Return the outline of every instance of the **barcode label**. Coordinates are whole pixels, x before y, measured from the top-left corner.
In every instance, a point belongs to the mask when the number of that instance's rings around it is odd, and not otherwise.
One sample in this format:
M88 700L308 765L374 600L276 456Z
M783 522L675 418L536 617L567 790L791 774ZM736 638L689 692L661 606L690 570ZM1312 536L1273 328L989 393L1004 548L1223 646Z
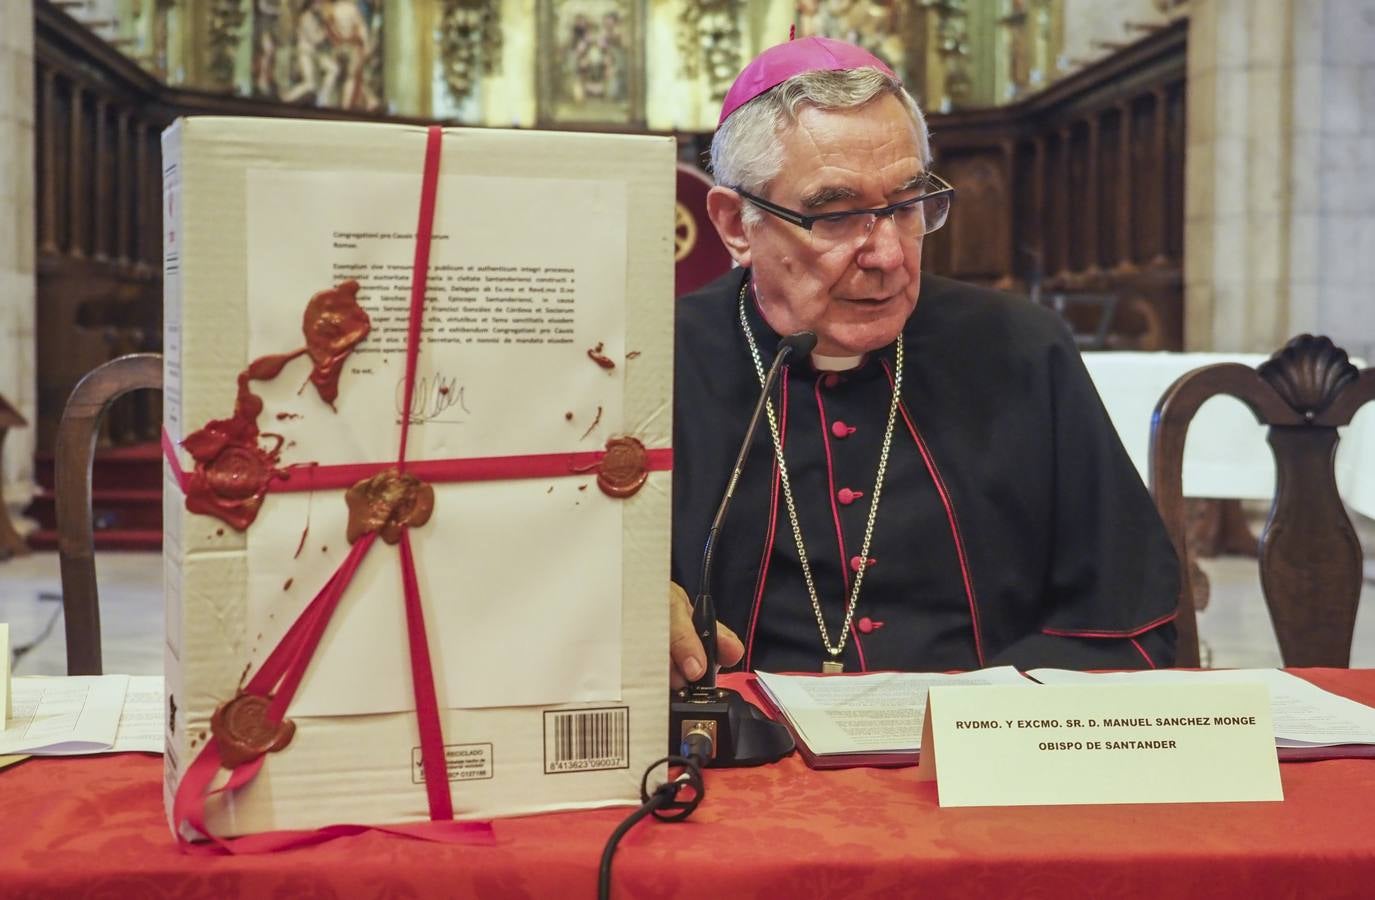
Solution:
M551 711L544 712L545 750L545 774L629 768L628 729L628 707Z

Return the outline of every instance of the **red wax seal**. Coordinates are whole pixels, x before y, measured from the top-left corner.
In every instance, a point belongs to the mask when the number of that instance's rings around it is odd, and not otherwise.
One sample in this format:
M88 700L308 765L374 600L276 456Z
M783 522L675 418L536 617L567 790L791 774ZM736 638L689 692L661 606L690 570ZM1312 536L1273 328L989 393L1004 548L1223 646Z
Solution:
M347 539L351 544L364 535L376 531L389 545L399 542L403 527L420 527L430 519L434 505L434 492L432 487L411 475L402 475L395 469L388 469L369 478L359 481L348 490L345 497L349 512Z
M265 753L279 751L288 745L294 735L295 723L286 719L275 723L266 718L271 698L255 694L241 693L234 698L219 706L211 716L211 732L217 744L222 765L231 769L252 761Z
M597 482L600 489L610 497L626 498L638 492L648 478L648 454L642 443L634 437L611 437L606 444L605 454L598 471Z
M333 407L338 394L338 383L343 364L352 349L366 337L370 330L370 319L358 303L357 296L359 285L356 280L346 280L336 287L315 294L308 303L304 316L303 329L313 367L310 379L317 389L322 399Z
M255 519L271 480L277 473L276 466L281 440L270 451L259 446L256 422L237 414L232 419L214 420L185 438L183 444L197 464L189 476L186 491L186 508L192 512L214 516L242 532Z
M331 408L338 394L338 380L345 358L370 330L368 315L357 303L358 282L350 280L314 295L306 306L303 328L308 347L286 353L267 355L254 360L240 373L233 417L212 421L181 442L197 463L189 478L186 491L187 510L216 517L242 532L254 521L272 478L284 475L278 467L283 437L260 433L257 421L263 410L263 400L251 391L250 381L275 379L289 362L306 353L314 362L310 379ZM276 445L267 450L260 446L260 437L276 438ZM278 413L278 419L299 418L299 413Z

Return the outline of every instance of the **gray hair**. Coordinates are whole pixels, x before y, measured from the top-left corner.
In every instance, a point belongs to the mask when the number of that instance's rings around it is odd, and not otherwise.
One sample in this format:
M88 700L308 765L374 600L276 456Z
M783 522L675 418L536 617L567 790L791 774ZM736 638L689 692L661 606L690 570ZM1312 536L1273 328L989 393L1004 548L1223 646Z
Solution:
M796 122L800 110L808 106L824 109L860 108L882 94L892 94L901 101L913 122L923 165L929 168L931 159L928 131L924 117L914 100L898 80L873 67L862 67L856 69L811 71L794 76L741 106L722 123L714 136L710 150L710 167L717 184L761 194L782 169L783 161L779 136ZM747 222L757 219L761 213L747 203L742 211Z

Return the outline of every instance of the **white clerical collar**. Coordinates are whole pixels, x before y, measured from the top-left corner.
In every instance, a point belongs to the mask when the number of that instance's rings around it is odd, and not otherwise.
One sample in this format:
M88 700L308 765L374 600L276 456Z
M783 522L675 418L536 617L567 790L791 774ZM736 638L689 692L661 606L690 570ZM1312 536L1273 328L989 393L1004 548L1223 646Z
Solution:
M851 356L827 356L814 352L811 355L811 363L816 370L826 372L838 372L847 371L858 367L864 359L863 355Z

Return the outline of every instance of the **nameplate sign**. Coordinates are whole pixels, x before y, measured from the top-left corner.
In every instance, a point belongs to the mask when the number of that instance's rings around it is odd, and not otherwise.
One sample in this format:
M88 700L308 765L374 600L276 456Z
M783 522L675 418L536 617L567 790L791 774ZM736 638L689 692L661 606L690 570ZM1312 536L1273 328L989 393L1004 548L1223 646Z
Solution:
M1283 800L1267 687L1261 684L1161 685L1114 685L932 687L928 694L918 770L918 780L936 780L941 807L1251 801Z

